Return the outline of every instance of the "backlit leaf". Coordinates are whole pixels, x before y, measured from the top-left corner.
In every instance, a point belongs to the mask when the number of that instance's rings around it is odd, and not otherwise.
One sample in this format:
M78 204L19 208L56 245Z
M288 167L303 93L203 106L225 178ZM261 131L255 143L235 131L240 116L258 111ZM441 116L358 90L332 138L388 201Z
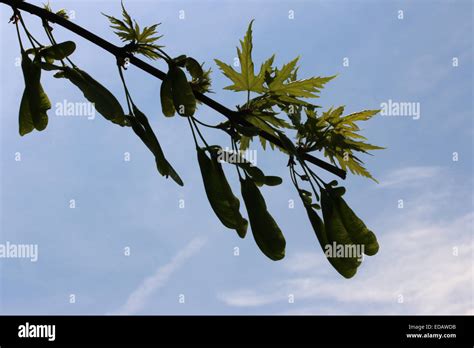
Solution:
M160 50L163 46L159 46L155 42L159 40L162 36L157 36L157 28L160 23L145 27L142 31L137 22L132 20L132 18L126 10L122 1L122 21L112 16L104 14L109 20L111 25L110 26L114 31L114 32L122 41L130 43L126 47L128 52L141 54L151 59L157 59L161 57Z
M288 83L276 83L269 86L270 91L277 94L286 94L291 95L296 97L313 98L319 97L316 95L324 85L336 76L332 76L330 77L314 77L306 79L293 81Z
M227 89L237 91L251 91L260 93L264 91L265 73L269 68L273 61L273 56L264 63L261 67L259 74L255 76L254 68L254 64L252 60L252 29L253 19L249 25L245 36L243 40L240 40L241 47L237 49L238 58L240 63L241 72L237 72L233 67L217 59L214 60L218 66L226 77L228 77L234 84L224 88Z

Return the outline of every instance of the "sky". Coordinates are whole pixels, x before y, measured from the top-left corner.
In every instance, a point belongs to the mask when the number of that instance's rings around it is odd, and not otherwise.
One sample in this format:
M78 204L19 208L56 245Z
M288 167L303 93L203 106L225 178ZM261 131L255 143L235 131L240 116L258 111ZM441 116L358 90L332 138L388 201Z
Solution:
M366 257L355 278L345 280L327 263L288 175L285 158L280 152L265 151L255 142L250 147L257 152L258 166L269 174L283 177L283 185L261 189L269 209L287 238L286 257L277 263L266 258L258 249L250 233L243 240L219 223L206 198L187 121L179 117L164 118L159 102L160 81L131 66L126 72L126 80L136 104L148 115L166 155L186 184L183 188L157 174L152 156L130 129L118 127L99 116L60 116L59 104L85 102L82 94L66 81L53 78L51 73L43 72L42 83L53 104L46 131L18 136L18 110L24 83L18 62L19 49L14 26L7 23L12 10L0 4L0 145L1 157L0 244L34 244L39 248L36 263L27 258L0 258L0 314L9 314L347 314L473 314L473 64L473 2L468 0L442 1L233 1L137 1L124 1L129 12L142 26L159 22L160 40L171 57L186 53L212 68L213 98L230 107L243 103L246 94L223 90L229 83L214 63L215 58L231 63L236 55L236 47L251 20L255 18L253 58L257 66L274 52L279 66L300 55L300 77L339 75L323 89L317 103L325 108L346 105L346 113L382 107L383 103L415 103L421 112L407 116L377 116L363 125L362 133L372 143L388 148L362 158L379 183L352 175L345 180L346 201L376 234L381 248L376 256ZM110 89L124 105L124 95L113 56L55 25L54 32L58 41L73 39L77 45L73 61ZM120 16L120 1L51 1L53 9L67 8L78 24L116 44L121 44L100 12ZM223 117L205 106L200 106L196 116L208 123L223 121ZM46 43L39 19L25 13L24 18L32 33ZM216 131L205 129L205 137L214 144L227 144L228 140ZM235 172L225 168L235 193L240 191ZM163 62L151 63L164 70ZM330 174L321 173L324 179L333 179Z

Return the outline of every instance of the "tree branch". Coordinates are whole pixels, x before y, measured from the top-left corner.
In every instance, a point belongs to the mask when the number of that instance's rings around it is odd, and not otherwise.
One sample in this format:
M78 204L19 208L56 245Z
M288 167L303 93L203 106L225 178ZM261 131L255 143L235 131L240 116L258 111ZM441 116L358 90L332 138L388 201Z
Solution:
M137 58L131 54L127 53L120 47L114 45L82 27L62 17L37 6L30 4L20 0L0 0L0 2L10 6L24 11L37 16L52 23L55 23L63 27L89 41L107 51L116 57L123 58L129 58L129 62L140 69L161 80L165 79L166 73ZM204 104L221 114L231 121L244 126L252 126L249 122L242 118L239 112L232 110L201 93L194 91L195 97ZM309 154L302 154L303 159L343 179L346 179L346 172L335 166ZM264 131L260 131L259 135L267 140L277 146L282 147L280 139Z

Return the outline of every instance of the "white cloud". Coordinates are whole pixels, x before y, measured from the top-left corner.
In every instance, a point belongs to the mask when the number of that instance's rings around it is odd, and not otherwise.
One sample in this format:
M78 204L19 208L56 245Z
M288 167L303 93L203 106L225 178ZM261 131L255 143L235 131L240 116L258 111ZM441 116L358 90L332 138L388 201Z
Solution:
M317 270L322 264L324 260L321 258L315 257L315 254L310 252L304 252L293 256L290 262L285 264L286 269L290 272L303 272Z
M224 302L228 305L236 307L255 307L270 304L279 301L281 298L281 294L277 292L273 293L260 294L252 290L247 289L243 289L227 293L219 294L218 296L220 300Z
M380 180L380 184L376 186L378 188L393 187L412 186L424 183L426 180L434 178L438 176L441 171L441 167L429 166L412 166L398 169L393 171L386 177Z
M286 302L289 294L294 294L295 302L307 300L317 300L320 305L312 308L302 307L293 304L296 308L288 308L289 313L296 314L310 313L317 314L347 314L351 313L366 314L466 314L472 311L472 258L473 248L470 233L465 233L472 230L474 214L470 213L450 222L446 220L443 224L422 226L414 221L395 227L379 238L382 246L378 255L374 258L367 258L353 279L347 280L334 276L335 272L324 259L321 252L305 253L288 261L287 270L292 273L292 277L269 284L264 284L256 289L240 289L220 294L219 298L229 306L252 307ZM399 295L403 295L403 303L398 303ZM453 255L453 248L457 248L458 256Z
M199 251L205 245L205 239L201 238L196 238L186 245L186 247L176 254L170 262L158 268L154 274L144 279L142 283L137 288L137 289L130 294L126 302L115 314L131 314L136 313L142 309L151 295L159 288L163 287L167 282L171 275L179 269L185 262Z
M473 312L473 240L474 212L462 210L453 218L444 212L447 206L463 207L464 202L472 201L472 185L464 183L462 187L450 181L441 188L436 177L441 169L430 167L410 168L398 171L405 178L413 178L413 173L425 173L417 177L433 178L430 185L422 185L412 192L410 208L382 217L383 223L379 229L378 237L381 247L377 256L366 258L355 277L349 280L342 278L328 263L321 250L315 249L311 252L301 252L285 261L286 273L279 278L268 279L255 286L243 287L220 293L218 298L229 306L248 307L267 306L257 310L278 311L287 314L468 314ZM294 295L295 304L288 304L289 293ZM399 303L399 296L403 296L403 303ZM403 179L396 183L402 185Z

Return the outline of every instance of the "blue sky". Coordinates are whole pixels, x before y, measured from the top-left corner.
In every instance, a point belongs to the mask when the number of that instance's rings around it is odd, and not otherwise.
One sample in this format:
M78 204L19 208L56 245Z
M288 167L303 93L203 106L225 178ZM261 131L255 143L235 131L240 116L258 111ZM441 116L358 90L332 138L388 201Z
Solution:
M363 159L380 184L352 175L345 181L347 201L377 235L382 249L375 257L367 257L354 279L346 280L339 276L326 261L290 181L284 156L252 145L258 152L258 165L270 174L283 176L283 185L262 190L270 210L283 230L287 241L286 259L275 263L262 256L250 234L243 240L219 224L206 199L187 122L179 117L164 119L159 103L160 82L131 66L125 75L136 104L148 115L167 156L186 184L183 188L157 174L152 156L130 130L114 126L98 115L93 119L55 116L56 102L84 102L82 94L66 82L43 73L43 85L53 104L47 130L19 137L17 114L23 86L21 69L15 65L19 50L13 26L7 24L12 10L0 5L1 161L0 242L38 244L39 260L0 258L0 314L373 314L472 314L473 297L473 130L472 1L201 1L126 1L127 9L143 25L161 22L162 42L170 55L188 54L212 67L214 98L230 107L243 102L245 95L222 90L228 83L215 66L214 57L230 63L236 55L235 48L250 20L254 19L254 61L258 64L275 52L278 66L301 54L301 77L340 75L325 87L317 103L325 107L346 105L346 112L377 108L387 100L420 103L421 118L378 116L364 125L363 133L371 142L388 148ZM77 48L72 60L124 100L113 56L57 26L54 30L58 41L74 38ZM52 1L53 9L64 7L75 12L75 22L115 43L119 43L101 13L120 15L120 1L70 1ZM221 116L202 106L197 116L209 123L222 121ZM38 20L26 14L24 19L38 37L46 42ZM206 136L212 143L227 144L226 137L206 129ZM227 170L235 192L240 192L233 171ZM69 200L76 199L76 209L69 209ZM294 210L288 207L289 199L297 202ZM131 162L124 161L124 152L131 154ZM343 67L343 57L349 58L349 67ZM453 57L458 57L459 66L452 67ZM130 247L131 256L124 256L125 247ZM240 256L234 256L234 247L240 247ZM180 10L185 10L185 20L179 19ZM294 20L288 19L289 10L294 10ZM74 304L69 303L71 293L77 298ZM458 152L459 161L452 161L453 153ZM15 161L15 153L21 153L21 161ZM403 210L397 207L400 198L404 203ZM179 207L180 199L185 201L185 209ZM179 303L180 295L185 295L185 303ZM402 9L404 20L397 19Z

